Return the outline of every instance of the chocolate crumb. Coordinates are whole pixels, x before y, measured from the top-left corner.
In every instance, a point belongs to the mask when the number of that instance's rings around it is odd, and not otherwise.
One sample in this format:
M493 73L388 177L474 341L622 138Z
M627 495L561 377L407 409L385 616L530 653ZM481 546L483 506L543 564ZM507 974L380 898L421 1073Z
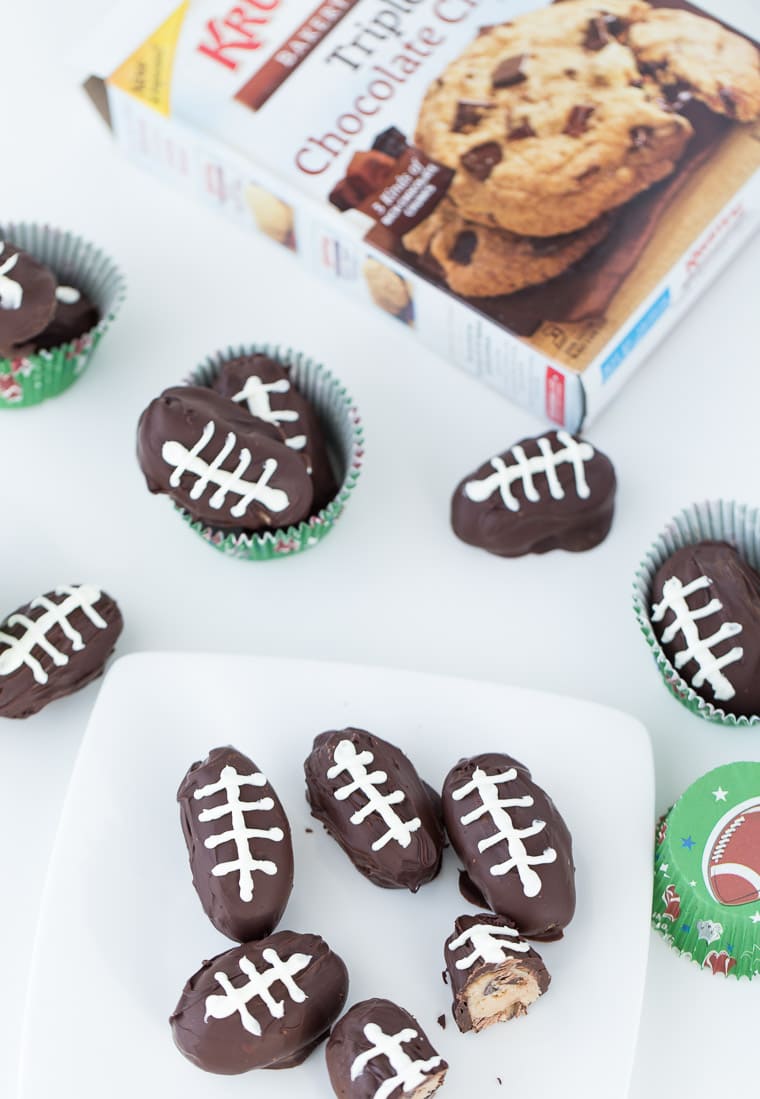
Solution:
M580 137L588 128L588 122L595 110L594 106L582 105L576 105L570 112L563 132L568 135L574 137Z
M624 26L621 20L615 15L608 13L592 19L588 25L584 42L584 47L593 52L597 52L604 48L615 36L624 30Z
M310 827L306 827L304 831L308 834L313 834L313 829Z
M493 103L489 101L479 100L467 100L465 99L458 102L453 125L453 132L464 132L467 128L476 126L482 116L483 111L493 107Z
M497 1076L496 1079L499 1086L502 1086L502 1078Z
M500 62L492 74L492 87L497 88L510 87L525 81L527 77L525 70L526 54L520 54L505 59Z
M456 263L465 266L470 264L477 247L477 237L475 232L471 230L463 230L457 236L449 253L449 258Z
M487 142L469 149L461 158L461 164L468 172L481 182L485 181L490 175L493 169L502 160L502 152L500 146L495 142Z
M444 984L447 985L448 983L448 974L447 970L443 970L442 973L442 979Z
M536 136L536 133L528 120L526 119L516 126L508 130L507 139L513 141L525 139Z
M441 1014L437 1020L439 1026L443 1029L445 1029L446 1023L445 1015Z

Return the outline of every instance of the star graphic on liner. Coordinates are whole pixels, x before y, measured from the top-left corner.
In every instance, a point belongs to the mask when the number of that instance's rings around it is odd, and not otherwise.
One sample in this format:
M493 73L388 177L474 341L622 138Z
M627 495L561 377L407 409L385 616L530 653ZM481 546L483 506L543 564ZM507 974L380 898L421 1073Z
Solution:
M760 924L760 911L753 913L750 919L753 924Z
M732 944L727 944L726 947L726 951L730 954L732 953L734 948Z
M686 924L682 924L682 931L687 934L691 931L691 925Z
M717 790L713 791L712 794L716 801L725 802L728 794L728 792L719 786Z
M686 838L682 838L681 843L682 843L682 847L688 849L689 851L695 846L695 842L690 835Z
M666 877L668 876L669 864L667 863L662 863L660 866L660 870Z
M693 880L689 882L690 887L694 888L695 886L696 888L697 882L694 880Z

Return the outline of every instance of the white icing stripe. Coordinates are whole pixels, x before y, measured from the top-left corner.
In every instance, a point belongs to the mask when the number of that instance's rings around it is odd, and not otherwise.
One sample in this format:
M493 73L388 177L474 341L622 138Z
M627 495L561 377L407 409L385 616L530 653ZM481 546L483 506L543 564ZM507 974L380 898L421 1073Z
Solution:
M526 897L532 898L539 894L542 884L539 876L532 866L553 863L557 857L554 848L546 848L541 855L530 855L527 851L523 840L539 834L546 828L546 821L535 820L527 828L519 829L514 825L507 808L528 808L534 804L534 799L529 795L516 798L499 798L498 787L514 780L517 776L517 770L512 768L500 774L490 776L480 768L476 768L470 781L451 793L453 800L458 801L472 793L477 793L482 803L460 819L465 827L488 813L496 829L492 835L481 840L477 847L481 853L503 842L507 843L508 857L505 861L492 865L489 872L494 876L504 876L516 867Z
M254 889L253 873L257 871L269 876L277 874L277 866L273 861L256 859L253 855L251 840L262 839L278 842L284 840L284 833L280 827L261 829L247 827L246 814L255 811L265 812L274 808L274 801L270 796L254 801L241 801L241 790L244 786L263 787L268 782L263 774L257 772L247 776L241 776L232 765L223 767L218 781L194 791L194 799L203 800L221 791L225 792L226 800L221 805L203 810L198 814L198 821L203 823L218 820L229 815L230 827L228 831L208 837L203 843L206 848L212 850L226 843L235 843L236 858L216 865L211 872L214 876L221 877L238 872L239 897L245 902L253 901Z
M56 298L60 303L69 305L76 304L81 298L81 293L76 288L68 286L58 286L55 293Z
M205 1021L212 1019L223 1020L239 1013L241 1025L248 1033L260 1038L262 1033L261 1026L256 1018L249 1013L248 1004L255 998L260 998L272 1018L283 1019L285 1012L284 1001L276 1000L270 991L271 986L279 982L293 1002L302 1003L309 997L294 983L293 976L308 967L312 957L298 953L291 955L284 963L273 948L265 948L262 952L262 958L271 968L259 972L252 961L243 955L239 963L240 970L248 979L248 983L238 988L233 985L231 979L223 972L216 972L213 976L223 990L223 995L209 995L205 1002Z
M697 622L721 611L724 607L718 598L713 599L704 607L692 611L687 601L692 594L710 587L714 581L704 575L685 586L678 577L670 577L663 585L661 602L652 606L652 622L657 623L663 620L668 610L673 612L674 620L664 631L661 638L663 645L672 642L678 633L682 633L686 647L675 654L674 665L678 671L693 659L697 665L697 670L691 680L691 685L698 690L706 681L712 689L716 701L727 701L735 696L735 689L721 670L743 658L743 648L736 646L720 657L716 657L712 650L721 642L741 633L743 628L738 622L724 622L716 632L708 637L701 638Z
M305 448L307 444L307 437L304 435L296 435L285 439L285 444L295 450L301 450Z
M515 952L524 953L530 951L530 945L521 939L517 930L510 927L501 927L485 924L475 924L449 943L449 950L453 952L468 944L472 945L474 951L469 955L456 961L455 965L458 970L469 969L478 960L491 964L499 964ZM511 940L507 943L499 942L499 938Z
M388 1099L399 1087L406 1094L425 1083L427 1075L442 1063L442 1058L436 1055L427 1060L413 1060L403 1049L404 1044L412 1041L419 1036L417 1031L412 1028L406 1028L394 1035L388 1035L376 1023L368 1023L363 1030L364 1036L371 1044L370 1048L357 1056L353 1061L350 1072L351 1080L354 1081L363 1074L370 1063L380 1057L386 1058L394 1075L384 1080L375 1091L373 1099ZM377 1077L382 1070L374 1067L372 1075Z
M298 422L299 414L296 410L283 409L273 410L271 406L270 394L290 392L291 386L287 379L280 379L266 384L260 377L253 375L246 379L242 389L231 398L235 402L246 403L251 414L269 423L277 424Z
M62 667L69 663L69 657L49 641L47 635L54 626L58 626L72 645L73 651L77 652L86 648L82 634L71 625L68 618L76 610L81 610L97 629L106 629L107 623L94 607L101 598L101 591L90 585L57 588L54 594L65 597L57 604L43 595L30 603L30 609L42 608L44 613L34 620L20 613L10 615L6 624L9 629L19 624L25 629L19 638L0 630L0 647L4 642L7 647L0 650L0 676L9 675L25 665L30 669L36 683L43 685L48 682L48 675L44 670L39 659L33 656L35 646L51 658L55 667Z
M350 819L352 824L357 825L374 813L378 814L387 826L387 831L372 843L372 850L377 852L393 840L405 849L410 845L413 833L422 826L419 817L405 822L392 807L405 800L405 794L399 790L381 794L378 788L389 780L387 774L380 770L370 773L366 767L374 762L374 754L368 750L358 753L351 740L341 740L333 752L334 765L327 770L327 778L331 781L346 771L351 780L347 785L334 790L335 800L344 801L357 790L367 798L367 803L353 814Z
M19 310L23 304L23 288L20 283L8 277L8 273L16 267L20 255L16 253L0 264L0 308L8 310ZM0 256L5 248L4 242L0 240Z
M162 459L173 468L169 483L172 488L178 488L184 474L189 473L197 478L189 494L192 500L198 500L210 484L218 487L207 503L213 509L220 509L225 505L227 494L240 497L239 502L229 509L231 516L237 518L243 517L250 503L254 501L261 502L271 513L279 513L289 506L289 497L285 491L270 487L269 482L278 469L278 462L273 458L266 459L261 477L256 482L242 479L253 459L248 448L241 448L238 464L234 471L227 471L221 468L223 463L236 446L237 439L234 433L228 433L222 448L210 463L200 457L200 453L215 435L215 425L210 421L205 427L200 438L190 451L178 441L166 441L162 448Z
M558 430L557 439L563 448L553 453L549 438L541 437L537 441L541 454L528 459L522 446L516 445L508 452L513 460L508 464L499 456L492 458L490 462L495 471L484 479L468 481L464 487L464 493L472 501L478 503L484 502L498 490L507 509L513 512L520 511L520 502L513 492L511 486L521 481L526 500L531 503L540 502L541 496L534 482L535 475L544 474L551 497L556 500L564 499L565 493L557 474L557 466L569 463L573 465L576 494L585 500L591 495L585 474L585 463L593 458L595 453L593 447L586 442L579 442L566 432Z

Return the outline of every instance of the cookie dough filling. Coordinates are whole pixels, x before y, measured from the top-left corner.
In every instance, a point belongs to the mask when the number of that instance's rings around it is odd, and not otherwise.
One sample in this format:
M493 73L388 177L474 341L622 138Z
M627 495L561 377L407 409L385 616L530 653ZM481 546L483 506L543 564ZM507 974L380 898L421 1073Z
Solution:
M463 993L462 1002L471 1020L473 1030L478 1031L498 1022L508 1021L526 1014L530 1005L538 999L542 992L532 965L509 958L498 970L475 978Z

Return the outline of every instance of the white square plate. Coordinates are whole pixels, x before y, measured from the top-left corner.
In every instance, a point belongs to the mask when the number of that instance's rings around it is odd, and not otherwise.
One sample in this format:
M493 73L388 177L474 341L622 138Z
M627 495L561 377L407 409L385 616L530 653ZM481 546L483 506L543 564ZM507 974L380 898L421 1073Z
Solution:
M132 1099L136 1096L201 1099L262 1095L270 1099L326 1099L331 1093L321 1049L296 1070L213 1078L190 1065L174 1048L167 1020L187 977L207 958L232 946L206 920L191 884L174 794L188 766L216 745L232 743L252 757L271 779L291 818L296 858L295 888L281 927L321 933L348 964L351 981L348 1004L372 996L392 998L414 1014L451 1067L443 1093L448 1099L523 1096L527 1099L622 1099L627 1093L641 1006L649 935L654 777L648 735L634 718L593 704L498 685L376 668L239 657L144 653L120 660L108 675L95 707L70 786L47 882L30 985L21 1070L20 1099ZM308 815L301 766L316 733L349 725L367 728L404 749L427 781L439 788L448 769L460 756L502 749L526 763L557 803L574 835L579 909L563 941L539 947L554 980L526 1017L475 1035L460 1035L451 1019L449 990L442 980L443 945L457 915L472 910L458 893L456 857L448 849L440 877L415 895L377 889L358 874L335 844Z

